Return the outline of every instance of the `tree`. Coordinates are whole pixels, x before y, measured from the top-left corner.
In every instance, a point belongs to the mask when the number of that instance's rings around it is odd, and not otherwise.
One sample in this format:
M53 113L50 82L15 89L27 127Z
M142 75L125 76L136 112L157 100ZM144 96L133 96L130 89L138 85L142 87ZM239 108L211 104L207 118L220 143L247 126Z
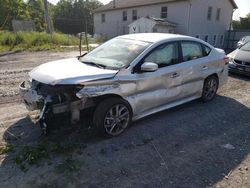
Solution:
M55 8L53 17L55 29L56 29L65 33L71 33L71 34L85 31L87 24L87 32L89 33L93 33L93 13L92 15L93 10L97 8L102 5L99 1L95 0L60 0Z
M233 29L237 30L238 28L239 30L242 29L240 30L246 29L250 29L250 13L249 13L245 16L247 17L240 17L240 18L239 22L238 20L234 20L232 23L233 27Z
M43 1L41 0L29 0L27 4L28 4L30 17L35 21L36 29L38 31L43 31L45 29L44 14L44 10Z
M12 27L12 20L14 19L23 20L29 18L29 13L27 4L22 0L1 0L0 3L0 29L9 29L9 31Z

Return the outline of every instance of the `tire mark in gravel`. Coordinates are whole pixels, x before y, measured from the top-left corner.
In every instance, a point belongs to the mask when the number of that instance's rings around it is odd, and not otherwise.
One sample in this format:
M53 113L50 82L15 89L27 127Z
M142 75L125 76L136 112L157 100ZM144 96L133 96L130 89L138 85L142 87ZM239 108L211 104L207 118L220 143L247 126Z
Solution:
M13 103L19 103L20 102L21 104L22 100L20 96L15 96L13 97L4 97L0 99L0 105L7 105Z

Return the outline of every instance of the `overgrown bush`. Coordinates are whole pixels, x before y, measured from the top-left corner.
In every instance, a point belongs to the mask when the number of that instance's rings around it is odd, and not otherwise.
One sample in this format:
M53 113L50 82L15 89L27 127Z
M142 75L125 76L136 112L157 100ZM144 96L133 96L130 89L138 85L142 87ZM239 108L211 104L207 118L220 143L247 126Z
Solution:
M0 34L0 46L14 48L31 49L36 48L34 49L38 49L43 46L51 47L52 48L56 46L65 45L78 45L80 40L76 37L71 35L67 35L59 33L54 33L51 35L44 32L19 32L15 33L7 31L1 31Z

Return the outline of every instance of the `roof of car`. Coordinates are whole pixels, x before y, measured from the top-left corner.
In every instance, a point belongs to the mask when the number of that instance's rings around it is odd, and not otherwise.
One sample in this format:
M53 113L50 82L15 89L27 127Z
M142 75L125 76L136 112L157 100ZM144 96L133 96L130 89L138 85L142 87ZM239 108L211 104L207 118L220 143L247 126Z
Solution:
M166 40L171 39L171 40L178 39L195 39L195 38L183 35L175 34L159 33L138 33L140 34L135 34L123 35L116 38L120 38L129 39L142 41L154 43L162 40Z

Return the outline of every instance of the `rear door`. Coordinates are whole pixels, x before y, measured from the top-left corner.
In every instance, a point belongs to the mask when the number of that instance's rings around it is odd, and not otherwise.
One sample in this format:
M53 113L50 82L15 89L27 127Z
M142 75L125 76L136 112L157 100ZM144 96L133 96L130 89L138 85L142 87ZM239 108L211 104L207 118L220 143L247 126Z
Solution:
M207 57L211 50L210 48L198 42L192 41L181 41L180 43L180 47L182 55L182 62L180 63L182 68L181 72L182 80L182 91L181 98L187 98L197 96L201 96L204 82L204 78L206 77L206 72L208 72L212 65L209 63L209 59Z

